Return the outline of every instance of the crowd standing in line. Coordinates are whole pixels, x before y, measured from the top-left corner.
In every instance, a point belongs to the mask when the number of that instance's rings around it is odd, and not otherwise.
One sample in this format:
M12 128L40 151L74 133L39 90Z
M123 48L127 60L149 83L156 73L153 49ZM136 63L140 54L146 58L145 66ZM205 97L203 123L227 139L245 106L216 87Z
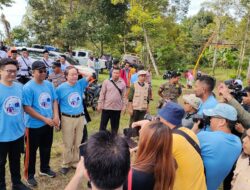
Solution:
M112 189L135 190L144 189L163 190L167 189L182 190L216 190L224 182L224 190L231 189L235 190L250 189L249 179L250 131L250 113L235 98L225 84L218 84L219 95L223 98L224 103L219 103L213 92L216 85L216 79L207 75L200 75L195 82L194 89L194 94L183 95L184 106L178 105L178 99L182 94L182 87L179 81L181 75L177 72L172 72L169 81L162 85L158 92L161 99L157 116L151 121L143 119L149 111L151 85L150 71L145 71L142 65L133 65L126 60L124 68L120 69L119 62L116 62L110 72L111 76L103 82L98 103L97 110L101 112L100 131L94 134L82 145L83 135L86 124L85 110L83 106L83 94L89 83L91 76L85 76L78 81L79 74L77 69L66 62L66 56L61 56L60 62L52 62L45 50L43 60L33 61L29 57L27 49L22 49L22 56L17 58L14 49L11 53L11 58L2 58L0 62L0 84L2 91L0 95L0 189L6 189L5 174L6 161L8 156L11 174L12 189L29 189L38 185L35 177L36 169L36 155L38 148L40 153L40 162L39 175L55 178L56 174L50 167L51 149L53 141L53 129L61 130L63 141L63 162L60 172L66 176L71 167L76 168L76 173L66 188L72 190L76 189L84 177L92 189ZM118 134L119 124L121 113L125 112L126 107L131 115L130 130L139 130L139 140L136 148L130 149L125 139ZM20 162L21 153L24 152L24 143L25 149L24 178L28 187L21 181ZM243 104L250 106L250 97L248 93L243 99ZM130 152L135 155L135 161L130 163ZM107 132L107 125L110 119L111 125L111 132ZM95 64L90 64L95 70L99 70ZM192 119L198 115L198 119ZM243 137L243 147L241 141Z

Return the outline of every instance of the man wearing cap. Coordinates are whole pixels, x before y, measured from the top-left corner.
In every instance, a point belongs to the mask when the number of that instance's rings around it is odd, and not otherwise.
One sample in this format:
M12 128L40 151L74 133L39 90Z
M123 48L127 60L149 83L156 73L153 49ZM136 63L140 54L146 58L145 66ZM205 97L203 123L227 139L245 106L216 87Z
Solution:
M18 66L17 62L9 58L5 58L0 61L0 77L1 75L0 84L1 91L0 96L0 189L6 189L5 176L5 168L7 156L9 160L9 167L11 175L12 187L13 190L28 190L29 188L24 185L21 181L20 168L20 162L21 154L24 150L24 138L25 128L23 120L23 106L22 108L23 95L22 84L14 82L16 75Z
M53 61L50 59L49 58L49 51L48 50L44 50L43 53L43 59L40 61L43 61L46 66L48 72L51 73L52 71L51 70Z
M17 76L17 79L20 83L25 84L30 80L32 75L31 72L31 68L33 61L29 56L28 50L25 48L23 48L22 51L22 55L17 59L19 64L19 68Z
M178 166L176 172L175 180L173 190L206 190L206 183L204 171L204 167L202 159L200 155L194 147L194 145L199 147L199 141L197 137L192 130L181 126L181 122L183 117L185 113L182 107L178 104L174 102L168 102L159 110L158 114L160 121L168 127L173 131L173 154ZM149 120L142 120L132 124L132 127L136 127L139 126L143 127ZM191 144L187 138L191 139L195 144ZM182 133L186 134L184 137Z
M78 71L74 66L70 66L66 68L65 75L68 81L63 83L57 88L56 92L58 97L58 102L60 107L61 115L61 122L63 143L64 147L63 156L63 161L61 171L61 173L65 174L69 172L70 167L76 167L79 160L79 148L78 148L81 143L83 133L82 133L84 125L84 112L82 104L83 100L82 101L82 96L85 90L88 85L89 78L83 78L78 81Z
M131 115L130 120L130 125L129 125L131 128L132 123L141 120L143 120L146 113L147 113L149 104L149 86L145 81L147 72L143 70L140 70L138 73L138 81L131 85L129 94L128 99L129 102L128 105L129 114Z
M34 177L35 173L36 154L38 147L40 151L40 175L47 176L52 178L56 176L55 172L51 170L49 165L50 159L51 148L53 140L53 127L58 128L59 124L58 105L57 100L57 96L53 86L50 82L45 80L47 72L45 64L41 61L35 61L32 65L33 76L35 77L26 84L25 84L23 89L24 93L24 109L27 114L25 115L26 125L26 139L27 137L26 146L26 151L24 171L25 177L27 184L33 187L37 186L37 182Z
M135 63L134 67L135 65L136 72L135 73L131 75L130 81L130 85L131 85L138 81L138 73L140 70L144 70L144 66L142 65L136 65Z
M66 81L65 75L63 71L62 73L61 67L61 63L57 62L53 62L52 66L53 72L51 73L50 74L48 78L48 80L52 82L55 88L59 86L61 84Z
M111 129L112 133L117 134L119 126L120 118L121 111L125 111L126 107L126 86L124 82L120 77L120 68L114 68L114 66L112 72L112 76L111 80L107 79L103 82L98 102L97 110L102 112L101 116L100 129L101 130L106 130L109 119L111 122Z
M182 126L187 128L192 129L194 123L193 120L193 116L198 113L197 112L199 108L201 103L201 99L195 96L195 94L192 94L188 95L183 95L184 106L183 106L185 111L185 115L183 119L182 120Z
M181 95L182 91L181 85L179 83L180 75L181 77L180 73L176 72L172 72L169 81L161 85L159 89L158 94L161 98L159 102L158 108L161 108L167 100L168 101L172 101L177 103L177 98Z
M250 156L250 129L246 130L246 135L243 139L243 151L239 158L238 158L235 170L234 169L234 174L233 179L231 183L232 187L231 190L249 190L250 185L249 181L250 177L250 164L249 160Z
M60 60L61 66L61 70L64 72L69 65L66 61L66 55L61 55Z
M206 109L202 111L205 115L210 117L210 125L212 132L208 131L199 131L198 126L199 122L195 123L193 129L197 134L198 138L200 142L201 149L201 153L206 171L206 175L207 185L208 190L217 190L224 179L228 175L241 152L242 147L240 139L235 135L232 134L231 131L235 125L237 118L237 111L231 106L227 104L223 103L218 103L215 107L211 109Z

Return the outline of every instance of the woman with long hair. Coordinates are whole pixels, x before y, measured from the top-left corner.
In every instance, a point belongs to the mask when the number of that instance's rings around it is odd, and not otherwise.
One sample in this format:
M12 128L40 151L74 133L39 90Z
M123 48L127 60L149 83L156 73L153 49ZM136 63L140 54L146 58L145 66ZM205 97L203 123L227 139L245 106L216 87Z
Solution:
M172 190L174 183L176 166L175 161L172 154L172 134L171 130L158 120L150 122L140 129L140 137L138 147L137 156L133 165L132 164L132 190ZM128 187L126 187L126 183L124 189L131 189ZM129 176L128 180L131 179Z

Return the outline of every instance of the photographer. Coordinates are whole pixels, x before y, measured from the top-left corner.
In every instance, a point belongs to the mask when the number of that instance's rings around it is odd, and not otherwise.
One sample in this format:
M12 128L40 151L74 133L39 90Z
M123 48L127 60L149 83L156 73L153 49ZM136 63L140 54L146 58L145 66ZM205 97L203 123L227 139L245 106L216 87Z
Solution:
M237 119L237 113L235 109L231 106L227 104L223 103L219 103L212 109L207 109L202 111L206 116L210 117L210 124L212 132L208 131L199 131L198 125L200 121L194 124L193 131L195 131L200 142L201 152L206 171L206 175L207 187L208 190L214 190L218 189L220 185L229 173L238 157L240 154L242 148L240 139L235 135L232 134L231 131L234 126Z
M168 102L163 108L159 110L158 115L160 120L164 125L172 130L173 134L173 155L177 163L178 168L176 172L175 180L173 189L178 190L206 190L206 184L204 172L204 168L201 156L198 152L199 142L197 136L189 129L184 127L180 127L181 125L181 121L184 115L184 111L181 106L173 102ZM143 126L150 121L147 120L144 120L133 123L132 127Z
M243 125L245 129L248 129L250 126L250 113L245 110L242 106L230 93L230 91L227 86L223 83L221 83L218 87L218 89L219 95L223 97L224 101L232 106L236 109L238 117L238 121ZM244 101L244 96L243 99Z
M187 128L192 129L194 123L193 121L193 117L196 115L199 108L201 104L201 102L200 98L197 97L193 94L189 94L191 95L185 95L182 97L184 102L184 106L183 107L185 111L185 115L183 119L182 120L182 126Z
M93 190L101 190L105 189L114 190L122 190L122 187L128 175L130 167L130 155L129 148L125 140L121 137L114 135L107 131L100 131L91 136L86 144L83 144L80 148L81 155L81 159L78 164L75 174L65 189L66 190L76 190L83 180L85 178L90 181Z
M133 163L131 173L131 178L128 178L128 182L124 184L124 190L129 189L128 185L132 180L132 189L135 190L165 190L167 189L172 190L174 183L176 166L175 161L172 154L172 134L171 130L158 120L152 121L146 121L145 125L141 126L140 133L140 138L138 146L138 149L134 164Z
M158 94L161 98L159 102L158 108L161 108L164 104L164 102L170 100L177 103L177 100L180 95L181 95L182 91L181 85L179 83L180 78L181 74L177 72L173 71L174 72L171 72L169 81L161 85L159 89Z

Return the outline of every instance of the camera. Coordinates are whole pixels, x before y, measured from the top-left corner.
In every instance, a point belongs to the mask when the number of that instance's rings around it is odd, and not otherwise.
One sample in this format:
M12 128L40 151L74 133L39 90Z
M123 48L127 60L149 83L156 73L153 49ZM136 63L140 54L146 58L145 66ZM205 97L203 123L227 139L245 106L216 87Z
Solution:
M205 115L194 114L193 116L192 114L192 119L194 123L198 123L196 122L200 121L200 123L198 127L199 129L203 129L204 128L208 125L210 124L210 117L209 117Z
M181 76L181 71L179 70L177 71L167 71L163 74L163 78L164 80L179 76Z
M240 80L231 79L224 81L224 82L231 91L232 89L231 94L240 104L242 101L243 97L246 97L247 96L247 92L244 90L243 90L242 86L242 82Z

